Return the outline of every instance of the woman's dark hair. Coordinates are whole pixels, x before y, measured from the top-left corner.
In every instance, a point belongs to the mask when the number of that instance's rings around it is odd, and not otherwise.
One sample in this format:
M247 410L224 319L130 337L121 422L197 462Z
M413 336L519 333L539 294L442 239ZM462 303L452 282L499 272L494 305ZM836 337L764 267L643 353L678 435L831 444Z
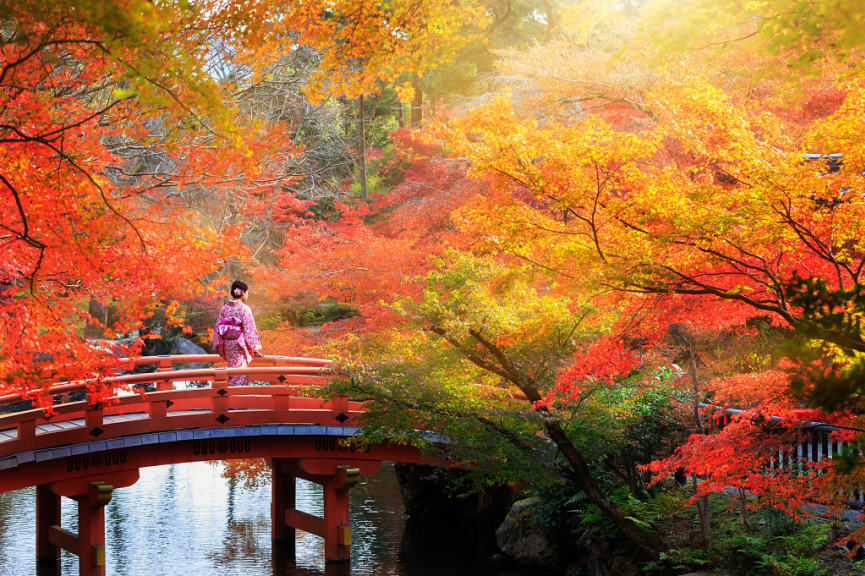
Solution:
M230 291L231 296L234 298L240 298L242 295L242 293L248 290L248 285L240 280L235 280L232 284Z

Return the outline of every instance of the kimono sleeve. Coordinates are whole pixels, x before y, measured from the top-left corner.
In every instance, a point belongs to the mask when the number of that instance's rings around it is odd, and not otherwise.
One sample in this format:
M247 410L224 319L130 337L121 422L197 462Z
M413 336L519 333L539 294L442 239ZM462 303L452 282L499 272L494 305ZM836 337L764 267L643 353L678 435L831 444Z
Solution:
M213 333L213 339L211 347L212 350L218 350L218 348L222 343L222 337L220 336L218 328L219 328L220 321L223 317L223 309L221 309L219 314L217 318Z
M251 310L248 306L244 306L243 313L243 333L246 344L251 351L259 351L262 347L261 342L255 325L255 321Z

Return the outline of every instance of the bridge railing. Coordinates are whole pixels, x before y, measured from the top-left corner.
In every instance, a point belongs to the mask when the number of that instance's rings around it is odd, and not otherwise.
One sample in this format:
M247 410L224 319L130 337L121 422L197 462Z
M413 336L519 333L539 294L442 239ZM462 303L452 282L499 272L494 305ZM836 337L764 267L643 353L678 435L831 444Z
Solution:
M213 354L201 355L179 355L145 356L128 359L120 359L119 366L120 370L131 370L141 366L156 365L155 372L138 373L104 378L100 381L106 386L115 385L122 390L135 385L155 383L159 392L172 389L173 382L182 381L213 381L216 371L237 370L217 367L192 370L188 369L176 369L176 365L195 363L203 363L226 364L220 356ZM284 375L283 367L309 368L316 371L307 373L320 375L333 363L329 360L323 359L274 355L268 355L256 358L247 369L257 370L250 374L261 377L264 381L269 374ZM68 393L91 389L96 381L92 380L70 382L63 382L25 392L17 392L0 395L0 406L31 399L38 395L53 396L60 395L64 402L68 400ZM257 371L268 367L278 368L271 371ZM170 375L163 374L170 371Z
M257 424L284 424L299 423L343 426L351 424L362 411L361 402L350 402L345 396L327 399L318 398L314 391L329 380L330 361L310 358L266 357L245 368L171 369L172 365L217 360L215 355L140 358L129 361L130 365L154 364L169 368L154 372L125 374L97 381L62 383L48 387L47 394L64 394L85 389L88 393L85 400L55 404L50 409L34 408L0 416L0 459L13 454L44 448L160 431ZM228 379L235 374L270 383L263 386L228 386ZM173 382L206 381L213 385L202 388L173 390ZM0 396L0 405L25 399L21 393ZM156 382L157 390L150 393L134 386ZM118 395L116 391L126 389L126 395Z
M121 359L122 364L133 366L151 365L156 364L158 372L169 369L175 364L196 363L204 362L209 363L225 363L224 359L215 354L203 354L199 355L171 355L145 356L129 359ZM324 359L275 355L265 355L254 359L251 365L256 366L268 365L273 366L330 366L332 361Z

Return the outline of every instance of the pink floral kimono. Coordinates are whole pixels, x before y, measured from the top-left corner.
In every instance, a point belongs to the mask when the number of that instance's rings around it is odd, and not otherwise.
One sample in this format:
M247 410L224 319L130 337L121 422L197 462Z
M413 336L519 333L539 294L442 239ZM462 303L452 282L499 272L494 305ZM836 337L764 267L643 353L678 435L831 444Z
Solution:
M257 332L252 312L248 305L239 300L234 300L226 303L221 309L214 333L212 348L225 360L230 368L245 367L251 362L254 352L261 350L262 346ZM220 326L225 326L226 324L239 326L239 337L235 339L229 339L220 334ZM248 386L248 376L242 375L230 376L228 386Z

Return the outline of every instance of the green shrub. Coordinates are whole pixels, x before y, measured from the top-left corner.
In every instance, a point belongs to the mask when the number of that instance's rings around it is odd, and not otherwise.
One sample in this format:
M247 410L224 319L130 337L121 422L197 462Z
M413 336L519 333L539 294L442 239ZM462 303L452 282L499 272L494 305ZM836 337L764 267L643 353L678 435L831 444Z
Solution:
M305 327L320 326L325 323L355 316L359 314L357 310L348 305L334 302L324 302L313 308L309 308L303 312L300 318L300 325Z
M747 575L786 576L822 576L827 573L826 569L821 567L816 557L818 552L825 546L828 539L828 528L824 525L809 523L788 524L787 534L772 535L782 525L771 512L763 513L763 520L768 529L765 534L737 534L718 543L722 551L724 567L736 574Z
M697 570L705 567L711 564L708 552L705 550L687 547L687 548L672 549L666 552L660 554L658 560L648 562L644 564L642 570L649 574L668 574L672 571L680 572Z
M542 530L556 549L564 550L572 547L582 529L581 524L581 516L586 513L589 504L586 494L581 491L576 491L574 487L567 485L554 485L538 490L538 496L542 499L533 522Z

